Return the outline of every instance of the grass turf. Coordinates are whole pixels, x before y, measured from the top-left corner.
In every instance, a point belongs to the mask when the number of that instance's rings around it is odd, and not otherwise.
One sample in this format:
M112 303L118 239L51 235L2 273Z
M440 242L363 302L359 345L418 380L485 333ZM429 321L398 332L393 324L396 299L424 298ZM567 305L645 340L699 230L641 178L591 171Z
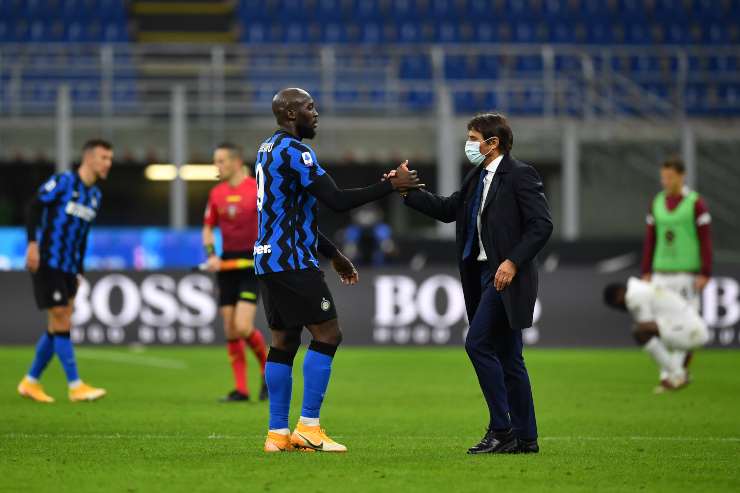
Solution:
M481 437L487 419L477 382L462 348L408 349L372 349L344 348L338 353L321 420L332 436L350 447L347 455L293 453L266 455L261 451L267 420L267 403L219 404L216 399L230 389L230 374L223 348L167 348L133 352L124 349L78 348L79 364L83 378L107 388L110 395L96 403L71 404L66 400L64 379L59 364L54 360L43 379L47 391L58 399L54 405L41 405L17 397L14 389L32 358L32 347L0 349L0 491L306 491L531 491L737 491L740 487L740 430L738 380L740 361L735 351L703 351L694 359L694 383L685 390L667 395L651 395L657 373L646 355L636 350L528 350L527 358L534 389L542 452L538 455L467 456L464 451ZM301 355L296 359L292 421L298 418L301 388ZM253 393L258 389L256 371L250 372Z

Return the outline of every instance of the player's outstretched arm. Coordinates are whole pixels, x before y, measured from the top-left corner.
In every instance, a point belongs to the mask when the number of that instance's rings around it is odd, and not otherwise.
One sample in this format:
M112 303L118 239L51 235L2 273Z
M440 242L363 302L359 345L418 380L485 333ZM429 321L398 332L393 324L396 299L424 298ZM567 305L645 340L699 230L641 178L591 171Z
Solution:
M307 188L310 193L335 212L344 212L382 198L396 190L409 190L421 187L416 171L409 171L406 167L404 171L391 178L363 188L347 189L340 189L329 175L325 173L315 178Z

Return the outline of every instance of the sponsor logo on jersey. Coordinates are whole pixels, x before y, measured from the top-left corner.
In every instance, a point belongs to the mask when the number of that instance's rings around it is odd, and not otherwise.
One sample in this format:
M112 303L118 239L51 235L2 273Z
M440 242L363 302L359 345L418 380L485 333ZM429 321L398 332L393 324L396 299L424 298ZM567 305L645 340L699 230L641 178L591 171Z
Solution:
M96 216L96 211L91 208L76 202L71 201L67 203L65 208L65 212L70 215L77 217L88 222L93 221Z
M57 184L55 180L54 179L50 179L44 186L44 188L47 192L51 192L55 188Z
M255 245L253 253L256 257L256 255L269 254L271 253L271 247L270 243L265 245L258 245L260 246Z
M264 143L260 145L258 152L271 152L273 147L273 143Z
M310 152L303 152L301 156L303 162L305 166L310 167L314 165L313 160Z
M242 199L241 195L228 195L226 198L227 202L240 202Z

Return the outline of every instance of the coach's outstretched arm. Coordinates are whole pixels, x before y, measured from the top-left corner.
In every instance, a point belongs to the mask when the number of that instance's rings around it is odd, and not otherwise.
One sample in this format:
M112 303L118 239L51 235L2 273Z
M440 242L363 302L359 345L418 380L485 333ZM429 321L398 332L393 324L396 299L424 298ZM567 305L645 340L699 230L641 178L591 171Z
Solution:
M460 198L460 191L454 192L451 196L447 197L441 196L422 189L419 189L410 191L404 200L406 205L428 216L445 223L450 223L455 221Z
M515 179L517 200L524 225L521 240L507 256L517 267L532 260L546 244L553 230L553 225L550 213L550 209L545 196L542 180L534 168L528 166L521 169L521 175Z
M347 189L339 189L331 177L326 173L316 177L307 189L310 193L335 212L345 212L349 210L382 198L396 190L403 191L417 188L421 186L416 171L410 171L406 168L399 167L396 174L388 179L363 188Z

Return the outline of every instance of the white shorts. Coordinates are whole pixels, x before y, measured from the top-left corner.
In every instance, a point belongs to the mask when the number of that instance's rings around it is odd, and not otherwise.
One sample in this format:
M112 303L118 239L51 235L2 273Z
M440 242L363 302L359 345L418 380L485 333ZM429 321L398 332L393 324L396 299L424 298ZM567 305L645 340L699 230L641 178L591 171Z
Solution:
M681 313L673 314L670 319L659 317L656 321L659 330L660 338L669 349L687 351L706 345L710 338L708 329L705 323L699 314L691 307L687 305L685 310Z
M698 313L700 309L700 294L695 287L695 282L696 274L688 273L671 273L657 272L652 274L651 283L673 292L677 294L689 302L689 303Z

